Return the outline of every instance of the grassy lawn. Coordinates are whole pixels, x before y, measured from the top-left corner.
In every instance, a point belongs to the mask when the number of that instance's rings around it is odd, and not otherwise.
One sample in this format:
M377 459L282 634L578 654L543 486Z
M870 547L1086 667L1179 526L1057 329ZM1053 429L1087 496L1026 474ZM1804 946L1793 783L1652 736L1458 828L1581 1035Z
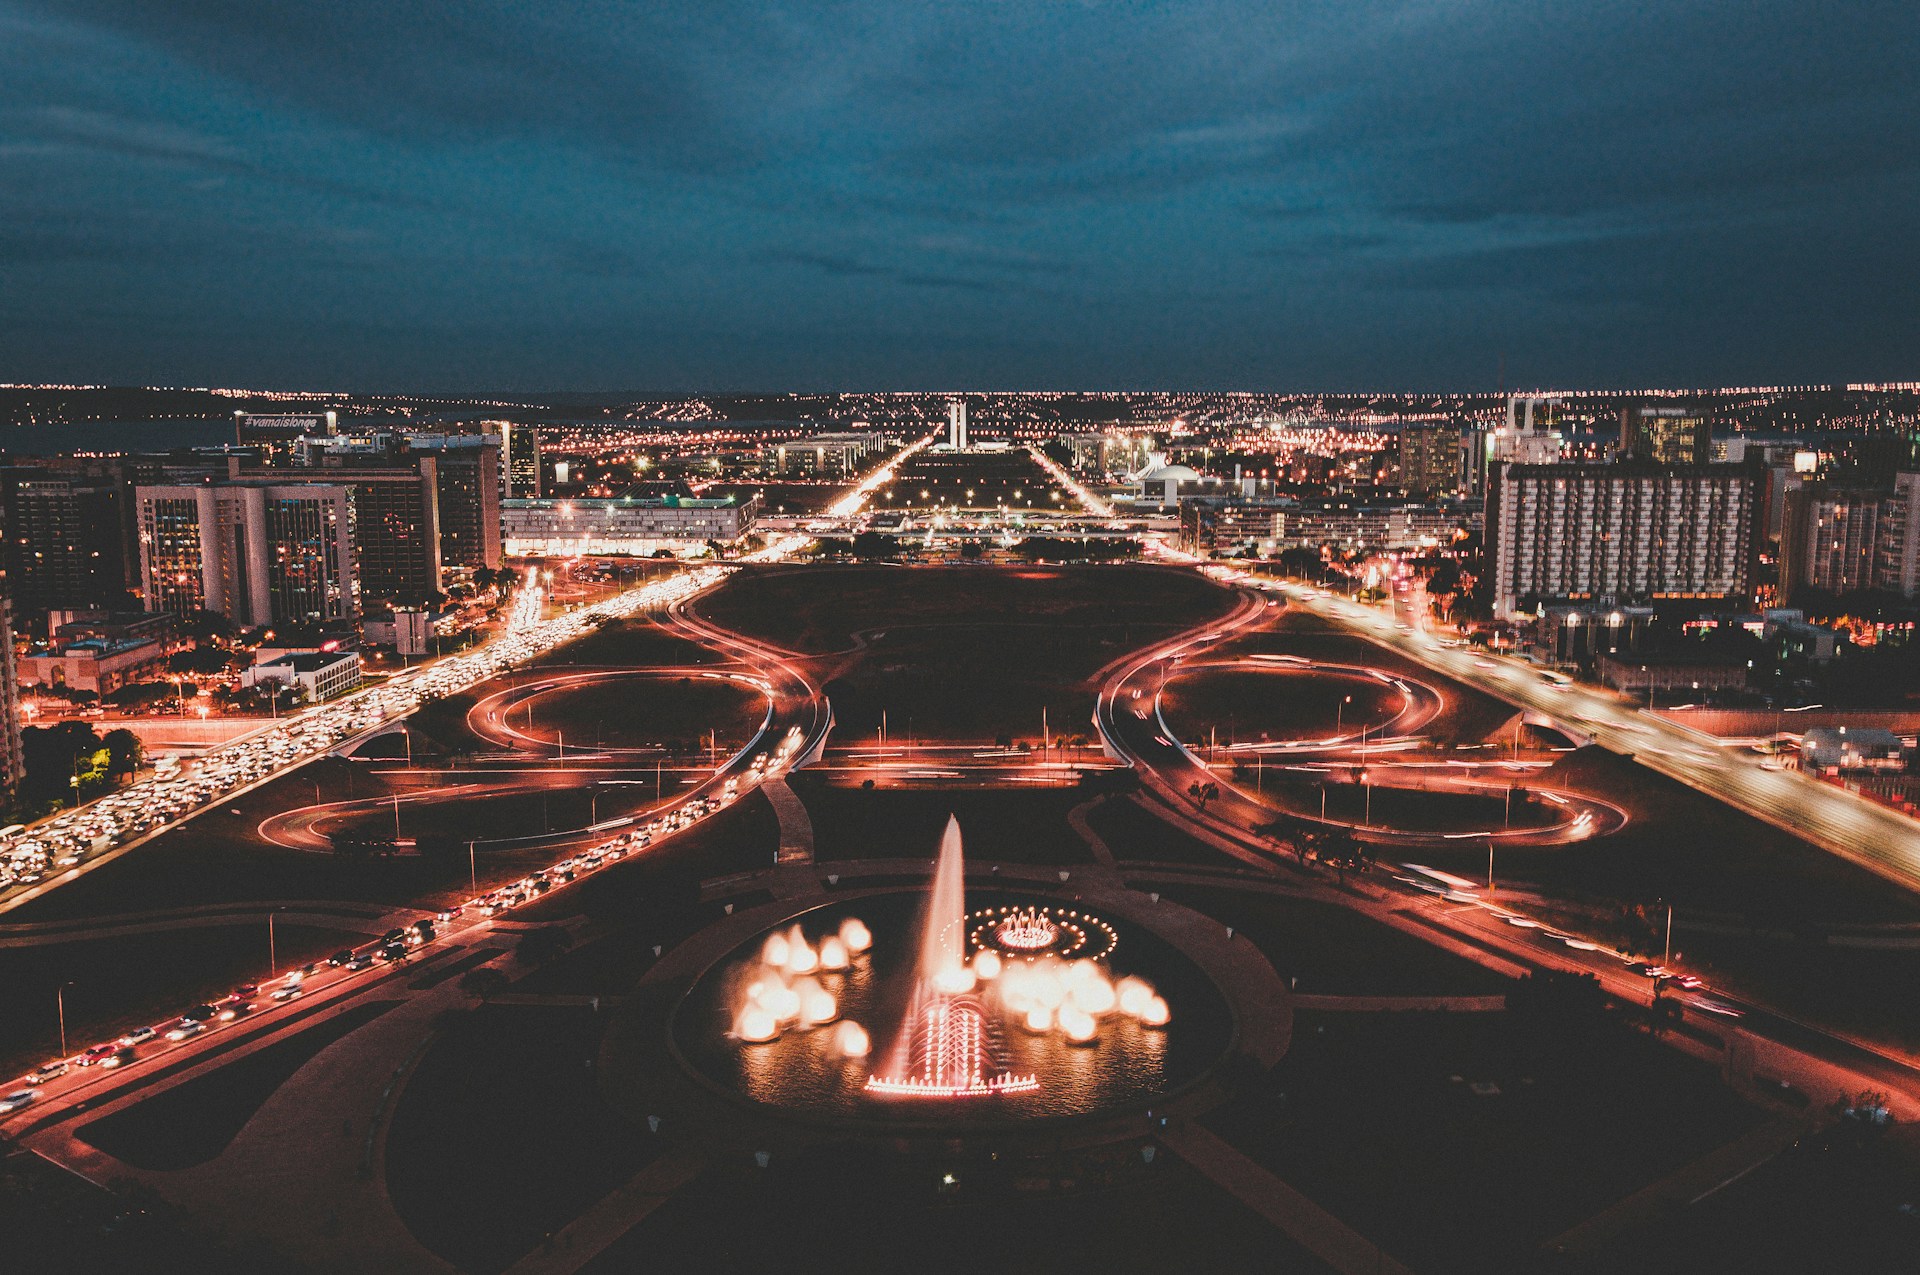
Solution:
M1118 861L1187 864L1210 867L1244 867L1241 861L1207 846L1130 800L1111 798L1094 806L1087 814L1088 825L1099 834Z
M416 1239L465 1271L501 1271L646 1165L661 1145L644 1130L630 1125L601 1100L592 1060L605 1024L603 1017L584 1007L485 1006L455 1018L419 1063L394 1113L386 1144L387 1187L395 1208Z
M722 663L724 658L710 649L646 617L614 621L602 626L573 642L549 652L534 662L536 666L570 665L637 666L668 666Z
M1205 1118L1218 1134L1418 1271L1535 1270L1539 1244L1753 1127L1762 1116L1722 1088L1713 1069L1603 1018L1571 1036L1500 1014L1302 1014L1295 1018L1292 1048L1261 1085ZM1473 1084L1495 1084L1497 1094L1476 1094Z
M1370 677L1346 677L1326 673L1276 670L1265 672L1202 668L1171 680L1162 697L1162 714L1181 740L1193 746L1206 746L1210 735L1222 746L1235 742L1328 738L1340 727L1357 735L1363 727L1378 729L1401 709L1400 693Z
M390 775L356 763L323 759L201 815L184 826L10 913L8 921L33 921L107 915L144 909L254 900L353 900L401 905L469 892L469 865L464 854L443 861L407 854L371 860L343 859L329 853L279 847L258 838L258 825L271 814L312 803L318 778L322 801L381 797L434 782L431 777ZM537 832L543 820L540 795L480 797L443 805L401 805L401 834L466 829L498 836ZM556 858L552 850L504 850L479 854L480 887L513 879ZM556 829L583 824L590 802L584 789L558 790L546 797L544 816ZM606 788L599 802L599 817L652 800L650 785ZM391 831L391 812L359 816L359 822ZM469 782L469 772L458 771L450 782Z
M1071 865L1093 862L1091 851L1066 822L1066 813L1086 797L1073 789L973 790L928 791L831 787L802 771L792 782L807 807L814 826L816 859L821 861L878 858L932 861L950 815L958 818L969 860Z
M1160 888L1162 895L1229 925L1256 945L1283 978L1295 980L1295 989L1304 994L1367 995L1479 995L1505 992L1510 982L1502 976L1338 905L1234 889L1230 886L1167 885Z
M1038 741L1044 724L1055 734L1091 735L1092 673L1124 652L1226 612L1231 594L1194 574L1151 567L949 567L817 566L741 574L698 604L715 623L807 653L851 653L828 680L840 738L871 736L885 718L892 738L990 741L1000 737Z
M401 1002L384 1000L360 1003L320 1023L283 1038L252 1053L76 1129L76 1137L137 1168L166 1172L202 1164L219 1156L272 1094L325 1048Z
M265 912L256 923L187 929L24 947L0 948L0 1075L13 1077L59 1054L58 990L63 986L69 1051L78 1052L141 1025L158 1026L196 1004L217 999L242 982L255 981L268 974L269 950ZM275 945L281 969L318 959L341 948L366 942L363 932L282 924L275 926Z
M1031 1160L1004 1152L991 1159L985 1147L916 1158L869 1146L827 1144L776 1155L764 1171L742 1150L722 1159L582 1269L583 1275L605 1275L647 1269L760 1273L819 1265L845 1271L909 1269L918 1272L1047 1271L1320 1272L1326 1269L1254 1213L1164 1150L1148 1165L1134 1143Z
M1448 681L1415 663L1308 613L1288 608L1269 629L1242 637L1220 649L1220 655L1287 654L1315 660L1366 666L1436 686L1446 694L1447 702L1440 714L1420 732L1441 743L1479 743L1515 716L1517 710L1496 698Z
M1912 1271L1920 1248L1920 1220L1901 1209L1920 1199L1920 1146L1909 1129L1865 1146L1811 1138L1724 1189L1624 1238L1599 1258L1608 1268L1658 1274L1717 1270L1765 1273L1832 1271L1889 1273Z
M1683 921L1691 913L1792 929L1832 924L1920 920L1920 898L1737 810L1598 748L1571 755L1548 772L1548 781L1613 801L1629 812L1629 824L1612 836L1564 847L1502 850L1499 869L1501 878L1565 894L1572 899L1636 903L1673 902ZM1473 854L1463 850L1452 858L1442 851L1432 858L1436 866L1471 869Z

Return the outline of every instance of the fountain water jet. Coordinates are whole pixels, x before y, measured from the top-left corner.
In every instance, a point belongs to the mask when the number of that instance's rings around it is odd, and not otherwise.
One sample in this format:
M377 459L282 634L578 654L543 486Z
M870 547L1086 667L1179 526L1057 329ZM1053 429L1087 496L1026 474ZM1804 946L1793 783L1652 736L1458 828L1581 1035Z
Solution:
M984 1008L972 994L976 974L966 960L963 850L958 821L951 817L942 838L919 951L910 1011L887 1073L868 1075L867 1091L886 1096L962 1097L1039 1088L1036 1076L1018 1076L999 1070L990 1047Z

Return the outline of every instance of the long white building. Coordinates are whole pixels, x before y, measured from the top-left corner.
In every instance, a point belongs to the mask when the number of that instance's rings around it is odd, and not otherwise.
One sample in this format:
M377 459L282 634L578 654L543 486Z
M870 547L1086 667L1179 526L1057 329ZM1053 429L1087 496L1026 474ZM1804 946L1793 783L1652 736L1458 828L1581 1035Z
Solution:
M1516 613L1522 600L1622 603L1684 598L1745 600L1752 594L1765 516L1765 477L1755 466L1725 465L1674 467L1645 464L1509 464L1500 473L1488 509L1488 537L1496 614Z
M510 556L561 556L605 554L651 555L663 549L678 554L696 550L711 542L731 545L752 531L760 507L758 497L736 500L669 497L647 498L509 500L502 502L504 551Z

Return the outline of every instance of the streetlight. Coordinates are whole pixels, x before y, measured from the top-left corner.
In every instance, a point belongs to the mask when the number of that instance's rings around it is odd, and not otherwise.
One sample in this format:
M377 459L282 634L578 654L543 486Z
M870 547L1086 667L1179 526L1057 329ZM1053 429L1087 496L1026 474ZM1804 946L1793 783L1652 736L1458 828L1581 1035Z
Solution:
M68 1049L64 1010L64 991L66 987L74 985L71 980L60 984L56 990L60 1040L60 1051L63 1058L67 1057Z

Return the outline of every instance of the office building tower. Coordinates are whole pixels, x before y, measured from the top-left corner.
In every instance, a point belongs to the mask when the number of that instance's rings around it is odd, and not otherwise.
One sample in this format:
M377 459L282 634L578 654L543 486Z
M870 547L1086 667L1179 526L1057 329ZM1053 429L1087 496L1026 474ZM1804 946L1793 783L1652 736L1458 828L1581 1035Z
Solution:
M542 495L542 474L537 430L532 426L502 420L481 422L482 433L498 437L500 451L498 463L502 486L502 497L510 499L536 499Z
M1620 431L1619 458L1629 460L1644 460L1663 465L1692 465L1709 463L1712 459L1712 443L1709 420L1705 413L1687 409L1628 403L1620 409Z
M0 716L5 717L0 723L0 800L10 801L16 796L23 774L23 762L21 712L11 602L4 571L0 569Z
M437 461L437 496L441 567L498 569L502 560L500 451L499 438L489 435L410 435L407 440L413 451L430 453Z
M236 457L229 468L229 481L268 481L284 486L307 484L347 488L352 499L354 568L362 605L423 602L440 592L442 567L438 508L439 454L434 452L399 452L396 442L384 461L378 455L358 450L312 452L309 465L273 468L270 472L247 471Z
M968 445L967 405L965 400L954 400L949 403L949 445L956 450L965 450Z
M129 559L131 492L116 466L95 464L89 473L76 465L61 468L12 466L0 470L0 527L4 527L6 565L17 624L37 626L47 610L98 608L121 611L131 606L132 564Z
M202 609L224 615L237 624L250 627L351 617L360 609L353 550L354 494L344 485L207 482L189 486L142 486L135 489L143 588L148 608L186 615Z
M1756 466L1668 467L1642 463L1604 464L1505 465L1488 516L1496 613L1509 616L1525 605L1566 601L1628 603L1680 598L1744 602L1752 596L1765 514L1765 478Z

